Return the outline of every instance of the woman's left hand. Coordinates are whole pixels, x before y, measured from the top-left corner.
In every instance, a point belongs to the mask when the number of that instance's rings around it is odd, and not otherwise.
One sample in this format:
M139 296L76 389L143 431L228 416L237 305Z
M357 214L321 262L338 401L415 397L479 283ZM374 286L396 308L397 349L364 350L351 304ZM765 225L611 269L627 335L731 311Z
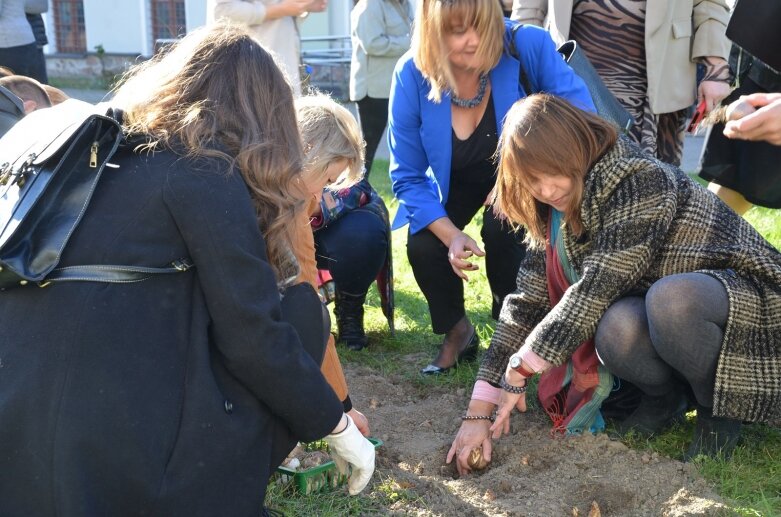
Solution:
M507 435L510 430L510 417L514 408L518 409L522 413L527 411L526 396L525 392L520 394L514 394L502 389L500 401L496 414L495 420L490 429L493 438L498 439L502 434ZM528 380L513 369L508 368L504 378L509 385L522 387L528 385Z

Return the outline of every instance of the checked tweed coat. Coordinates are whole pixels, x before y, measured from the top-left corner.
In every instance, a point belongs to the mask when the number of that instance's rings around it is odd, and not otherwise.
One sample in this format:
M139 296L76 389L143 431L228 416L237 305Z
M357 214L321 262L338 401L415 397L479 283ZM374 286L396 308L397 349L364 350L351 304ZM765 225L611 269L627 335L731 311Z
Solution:
M517 291L506 298L493 339L477 377L497 385L510 357L527 341L536 353L556 366L567 360L581 342L594 335L600 318L612 303L632 290L647 290L657 279L677 273L694 272L706 273L720 280L728 292L730 308L716 373L713 414L751 421L778 420L781 415L781 254L743 219L680 170L642 154L636 146L623 138L597 162L586 176L581 211L585 232L580 239L563 230L567 255L581 277L551 309L546 286L544 251L529 251L519 270Z

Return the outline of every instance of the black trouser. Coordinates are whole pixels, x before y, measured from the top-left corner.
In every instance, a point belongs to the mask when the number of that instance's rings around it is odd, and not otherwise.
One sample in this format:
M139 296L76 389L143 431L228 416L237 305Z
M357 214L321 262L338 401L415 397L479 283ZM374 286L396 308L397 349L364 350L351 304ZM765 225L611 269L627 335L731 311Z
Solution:
M446 334L465 314L463 281L453 272L448 257L448 248L428 229L408 236L407 253L416 281L428 302L434 334ZM516 289L516 278L520 263L525 253L522 232L516 233L511 230L508 224L494 217L492 208L483 209L483 221L481 235L486 255L486 273L492 293L492 317L497 320L504 297ZM457 183L452 185L445 208L448 216L455 226L462 230L481 208L492 187L490 184Z
M35 42L26 45L4 48L0 48L0 65L5 66L12 69L15 74L31 77L43 83L47 82L45 63L45 59L41 50Z
M599 323L595 337L596 350L601 360L611 372L634 384L647 394L657 397L666 393L676 384L675 378L686 379L699 405L712 408L716 369L729 310L729 300L726 290L719 280L705 274L687 273L665 277L654 283L644 297L630 296L620 299L608 308Z
M366 177L368 180L370 174L374 156L386 127L388 118L388 99L372 98L367 96L357 102L360 123L366 145L365 156Z

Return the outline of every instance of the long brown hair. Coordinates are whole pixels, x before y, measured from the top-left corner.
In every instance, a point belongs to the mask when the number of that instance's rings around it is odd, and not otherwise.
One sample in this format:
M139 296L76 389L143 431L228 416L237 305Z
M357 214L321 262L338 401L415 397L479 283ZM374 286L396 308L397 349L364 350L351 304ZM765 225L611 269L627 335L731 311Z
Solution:
M507 114L503 127L499 150L499 164L496 188L495 209L506 216L514 227L524 226L527 230L527 243L532 247L540 248L545 245L548 206L535 200L532 194L531 181L538 175L562 175L573 179L574 192L564 213L564 221L574 235L582 235L583 227L580 210L585 176L601 156L614 145L617 139L617 133L613 126L596 115L579 109L560 97L546 94L536 94L517 101Z
M504 48L504 20L502 10L497 1L489 0L418 0L418 4L411 45L414 55L414 63L431 85L429 100L439 103L443 92L453 88L455 84L444 39L445 35L451 32L455 23L462 23L466 26L473 27L480 36L480 43L476 52L483 66L478 72L487 73L496 66L500 59Z
M291 88L269 54L243 29L222 23L192 31L167 52L129 71L116 91L113 103L124 110L124 125L128 134L144 135L149 139L145 147L151 151L159 147L183 147L188 156L210 156L222 158L239 170L250 191L255 205L259 226L265 238L270 262L281 285L297 275L298 269L286 227L304 208L301 180L302 147L296 119Z

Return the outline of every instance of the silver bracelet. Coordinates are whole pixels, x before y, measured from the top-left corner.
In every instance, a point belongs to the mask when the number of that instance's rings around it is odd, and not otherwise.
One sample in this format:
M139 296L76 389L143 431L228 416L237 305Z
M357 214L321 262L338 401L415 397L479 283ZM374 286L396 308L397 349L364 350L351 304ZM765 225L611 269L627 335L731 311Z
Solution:
M515 386L507 383L505 376L503 375L500 381L500 387L504 390L510 393L515 394L523 394L527 389L526 385L522 386Z

